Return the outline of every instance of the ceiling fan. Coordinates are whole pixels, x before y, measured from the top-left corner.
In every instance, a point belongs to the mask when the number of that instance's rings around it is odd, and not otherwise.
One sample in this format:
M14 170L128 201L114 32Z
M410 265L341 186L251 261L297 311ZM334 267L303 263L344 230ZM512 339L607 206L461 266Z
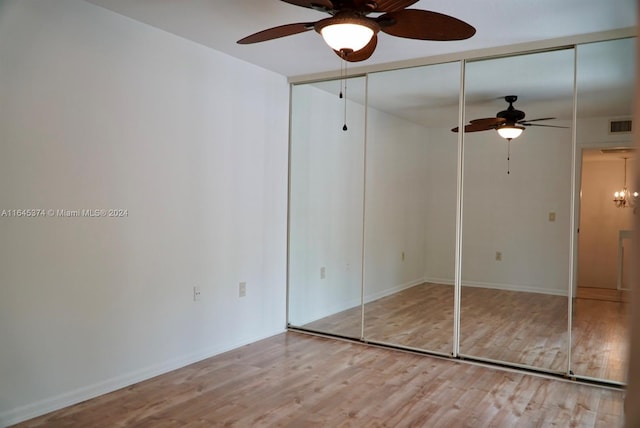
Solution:
M315 22L296 23L279 26L264 30L248 36L238 41L239 44L249 44L261 42L314 30L321 34L326 43L343 59L350 62L362 61L371 57L377 45L377 33L381 31L393 36L421 40L446 41L467 39L474 35L476 31L474 27L456 18L435 12L408 8L419 0L281 0L287 3L327 13L332 16ZM371 18L369 14L379 14Z
M464 127L464 132L474 132L490 130L497 130L500 136L510 141L511 139L516 138L525 130L525 127L533 126L559 128L569 128L564 126L549 125L533 123L530 122L536 122L557 119L552 117L525 120L525 113L514 108L513 104L519 98L515 95L509 95L504 98L509 105L507 109L502 111L498 112L495 118L484 118L471 120L469 124ZM458 133L459 128L456 127L451 130Z

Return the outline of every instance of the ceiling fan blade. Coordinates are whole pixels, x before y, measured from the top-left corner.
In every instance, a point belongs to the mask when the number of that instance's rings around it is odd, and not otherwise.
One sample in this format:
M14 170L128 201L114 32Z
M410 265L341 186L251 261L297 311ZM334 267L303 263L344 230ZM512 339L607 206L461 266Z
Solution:
M553 120L558 118L553 117L549 117L547 118L540 118L528 120L529 119L520 121L517 123L522 123L527 122L525 123L540 121Z
M334 4L329 0L280 0L290 4L313 9L325 11L334 10Z
M473 125L495 127L507 121L503 118L498 117L494 117L492 118L484 118L471 120L470 123Z
M465 132L475 132L496 129L496 127L505 121L503 118L484 118L480 119L477 119L470 121L470 124L466 125L464 129ZM458 132L459 128L457 127L452 129L452 132Z
M536 124L530 123L524 122L526 123L521 123L521 125L526 126L548 127L557 128L569 129L571 127L565 126L550 125L540 124Z
M466 133L483 131L492 130L496 128L492 126L490 127L485 127L487 126L482 127L477 125L469 124L464 127L464 132ZM452 132L456 132L456 134L459 130L459 126L451 129Z
M474 27L465 22L453 17L435 12L423 10L408 9L387 13L377 18L378 23L381 27L381 31L394 36L413 39L441 41L460 40L467 39L474 35L476 31Z
M288 24L268 29L255 33L237 41L238 44L248 44L257 43L292 35L308 31L314 28L314 23L296 23L292 24Z
M376 34L374 34L370 42L363 48L357 51L353 52L349 52L345 53L340 51L334 51L338 56L347 61L352 62L356 62L363 61L371 57L376 48L378 39Z
M369 0L355 0L354 2L356 6L363 7L367 7L369 4L372 12L394 12L402 10L418 2L418 0L377 0L373 1Z

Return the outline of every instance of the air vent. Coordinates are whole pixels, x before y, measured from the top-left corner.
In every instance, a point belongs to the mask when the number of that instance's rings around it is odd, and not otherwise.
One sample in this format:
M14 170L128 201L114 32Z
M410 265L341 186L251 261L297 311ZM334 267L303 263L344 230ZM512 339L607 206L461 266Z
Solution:
M632 120L613 120L609 122L609 134L628 133L632 132Z

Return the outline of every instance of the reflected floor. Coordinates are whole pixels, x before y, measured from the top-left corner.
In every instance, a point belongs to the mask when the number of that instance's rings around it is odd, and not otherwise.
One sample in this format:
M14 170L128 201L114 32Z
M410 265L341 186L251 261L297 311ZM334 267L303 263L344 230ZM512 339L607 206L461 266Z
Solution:
M629 350L628 345L629 334L628 323L629 302L618 302L578 298L574 301L572 362L572 369L575 374L602 379L608 379L622 382L626 380L627 359Z
M567 297L473 287L463 287L461 303L461 329L460 346L461 354L559 371L567 370ZM450 353L452 349L453 323L453 286L425 283L365 304L365 339L442 353ZM574 300L572 370L578 375L620 381L625 379L627 347L627 303L578 298ZM304 325L308 329L351 337L360 338L361 309L357 307Z

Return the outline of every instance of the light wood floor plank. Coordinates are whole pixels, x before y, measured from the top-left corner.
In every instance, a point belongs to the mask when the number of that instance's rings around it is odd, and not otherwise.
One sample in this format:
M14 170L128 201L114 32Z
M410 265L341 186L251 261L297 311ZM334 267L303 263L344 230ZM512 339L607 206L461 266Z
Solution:
M460 341L460 352L464 355L540 368L563 373L567 368L568 317L567 297L544 294L471 287L463 287L461 300ZM365 304L365 339L441 353L451 353L453 346L453 286L425 283ZM572 369L577 375L620 382L625 382L628 350L627 339L628 302L595 300L596 295L581 292L586 297L574 299L573 322ZM359 306L316 321L303 326L313 330L359 338L361 318Z
M226 353L170 373L24 423L20 427L243 427L510 427L621 427L623 423L622 406L624 392L443 359L289 332Z

